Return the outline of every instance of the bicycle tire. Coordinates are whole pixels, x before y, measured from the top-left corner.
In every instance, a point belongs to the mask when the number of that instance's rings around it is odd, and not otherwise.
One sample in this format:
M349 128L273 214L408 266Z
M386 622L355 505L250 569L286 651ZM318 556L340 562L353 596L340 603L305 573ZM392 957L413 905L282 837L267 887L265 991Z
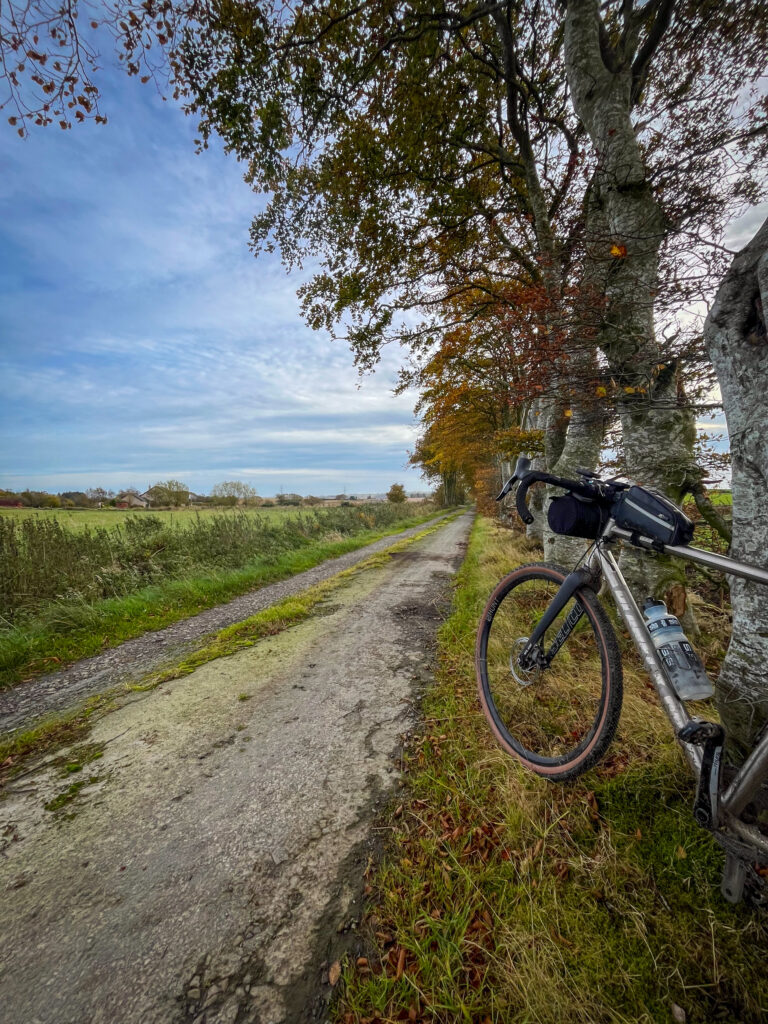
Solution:
M476 666L479 697L485 715L500 746L534 773L555 782L576 778L599 761L615 735L621 709L623 692L620 652L613 627L592 589L580 588L546 633L541 649L545 653L570 611L580 606L582 615L546 668L533 670L528 679L514 658L533 630L536 615L540 617L569 571L552 563L535 563L516 568L499 583L489 599L479 625L476 644ZM523 622L527 636L513 637Z

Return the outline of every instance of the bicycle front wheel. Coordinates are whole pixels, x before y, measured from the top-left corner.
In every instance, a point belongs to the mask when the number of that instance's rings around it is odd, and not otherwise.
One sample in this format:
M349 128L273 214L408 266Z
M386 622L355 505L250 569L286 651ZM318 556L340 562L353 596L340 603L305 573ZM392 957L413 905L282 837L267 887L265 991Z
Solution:
M500 745L530 770L553 781L575 778L598 761L614 737L621 709L622 675L619 648L613 628L592 590L579 588L538 643L532 665L523 669L518 658L568 573L557 565L542 563L519 567L501 581L489 600L478 629L476 655L478 688L482 708Z

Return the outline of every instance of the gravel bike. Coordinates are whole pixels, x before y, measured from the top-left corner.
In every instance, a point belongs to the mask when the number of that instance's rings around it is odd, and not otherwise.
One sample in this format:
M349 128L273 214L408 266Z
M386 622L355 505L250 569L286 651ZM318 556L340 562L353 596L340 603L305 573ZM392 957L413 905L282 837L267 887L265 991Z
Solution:
M573 779L600 761L615 734L622 705L622 673L620 649L610 620L597 597L604 582L642 659L697 782L693 816L723 846L726 857L721 890L727 901L737 903L746 891L752 902L767 902L761 876L768 865L768 837L741 817L768 777L768 727L762 733L748 757L726 785L721 773L725 731L719 723L692 718L678 695L613 553L619 540L643 550L664 553L768 586L768 571L689 545L694 525L667 497L653 491L583 471L575 481L532 470L530 460L520 455L513 474L496 499L501 501L517 482L515 501L518 513L526 525L534 521L525 501L529 488L537 481L568 492L551 500L548 513L550 527L558 533L594 541L573 571L546 562L520 566L502 579L490 597L479 624L476 646L477 683L482 708L500 745L527 768L552 782Z

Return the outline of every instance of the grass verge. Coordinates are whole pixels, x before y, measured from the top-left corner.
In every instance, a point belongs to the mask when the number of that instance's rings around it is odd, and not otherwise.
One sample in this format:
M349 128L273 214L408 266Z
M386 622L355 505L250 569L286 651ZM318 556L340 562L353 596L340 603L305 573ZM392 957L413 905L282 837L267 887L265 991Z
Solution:
M272 636L310 617L320 604L352 577L366 571L386 564L392 556L433 533L455 517L451 515L441 522L397 543L350 568L341 572L246 619L214 634L206 644L178 663L155 673L151 673L130 688L134 690L145 690L191 673L204 664L254 645L267 636Z
M725 1021L759 1022L768 1014L768 977L765 970L767 923L756 913L724 903L719 892L722 855L709 837L692 822L693 786L669 727L635 658L625 657L625 704L617 740L602 763L574 784L550 784L527 773L496 747L476 702L473 658L476 623L492 586L516 564L539 558L524 539L478 518L457 586L452 615L440 631L438 678L423 701L424 729L410 738L406 749L407 787L392 818L388 853L368 877L364 957L347 964L335 1017L346 1024L377 1024L400 1021L488 1024L598 1024Z
M6 778L18 776L29 760L43 756L63 746L77 742L87 736L95 720L115 706L115 696L111 693L94 696L75 710L50 717L37 723L33 727L13 734L0 740L0 786Z
M17 777L29 762L86 737L95 721L118 705L121 694L151 690L161 684L190 674L204 664L236 653L307 619L333 592L360 573L383 566L395 555L440 529L461 514L457 512L376 554L345 570L240 622L210 635L204 645L180 661L160 671L148 674L136 683L92 697L79 709L43 720L32 728L0 740L0 786L6 778ZM249 699L245 693L239 699Z
M53 671L82 658L91 656L151 630L157 630L257 588L286 578L314 567L325 560L346 554L434 517L433 511L427 515L399 522L386 530L368 531L346 538L318 542L287 553L269 562L258 562L236 570L177 579L150 586L131 594L90 604L83 602L58 602L35 619L0 632L0 688L48 672Z

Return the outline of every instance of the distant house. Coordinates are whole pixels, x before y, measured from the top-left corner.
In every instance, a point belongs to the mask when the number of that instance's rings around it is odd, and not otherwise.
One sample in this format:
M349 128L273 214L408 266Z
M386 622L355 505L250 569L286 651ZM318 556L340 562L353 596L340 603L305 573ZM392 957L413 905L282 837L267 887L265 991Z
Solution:
M116 496L115 502L116 507L121 509L142 508L147 508L149 503L145 495L138 495L132 492L122 492Z

